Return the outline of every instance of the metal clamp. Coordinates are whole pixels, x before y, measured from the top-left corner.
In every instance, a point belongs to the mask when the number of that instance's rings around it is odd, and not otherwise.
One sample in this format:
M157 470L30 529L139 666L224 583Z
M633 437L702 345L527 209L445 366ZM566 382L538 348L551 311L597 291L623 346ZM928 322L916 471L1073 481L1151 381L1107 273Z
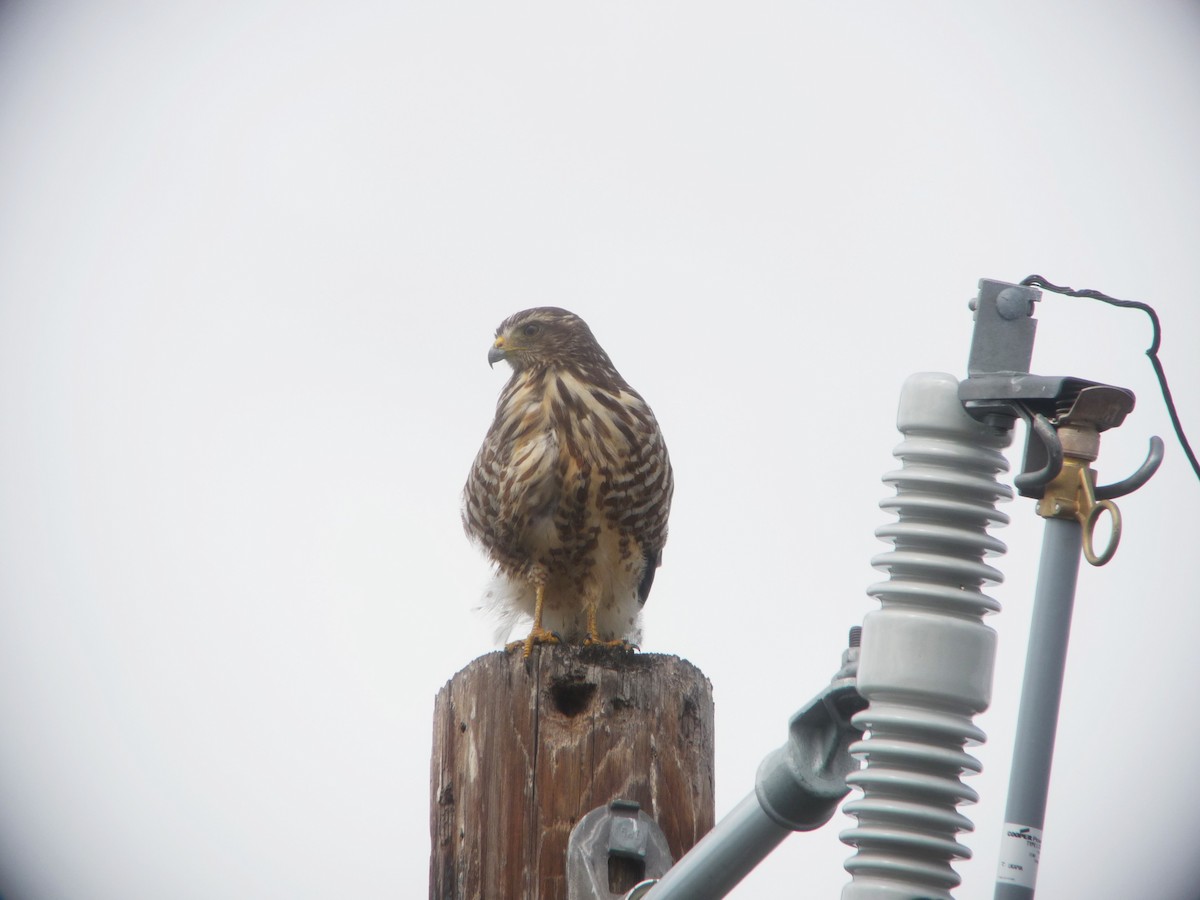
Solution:
M1037 509L1038 514L1045 518L1076 519L1082 527L1082 548L1085 559L1093 566L1102 566L1111 560L1119 544L1122 527L1121 511L1112 500L1096 500L1095 473L1084 458L1067 456L1064 460L1062 471L1046 487ZM1110 514L1111 528L1108 543L1100 553L1096 553L1094 536L1097 523L1104 511Z
M631 888L647 888L647 880L660 878L671 866L673 862L665 836L654 820L642 810L638 802L617 799L607 806L594 809L584 815L572 830L568 840L567 861L567 900L617 900Z
M1120 511L1111 498L1125 495L1143 484L1154 474L1162 460L1162 441L1156 437L1151 439L1149 454L1137 471L1123 481L1097 488L1095 471L1088 465L1098 458L1101 431L1122 419L1132 404L1132 398L1119 389L1096 385L1081 390L1066 411L1050 423L1054 426L1052 433L1047 433L1045 428L1034 429L1050 457L1061 455L1061 468L1043 487L1037 510L1038 514L1046 518L1076 519L1082 527L1082 550L1085 558L1092 566L1102 566L1112 559L1121 538L1122 520ZM1095 543L1096 527L1104 511L1110 516L1110 535L1106 546L1098 552Z
M1163 460L1163 442L1152 436L1148 456L1133 475L1115 483L1097 487L1095 472L1088 464L1098 459L1100 432L1119 426L1135 405L1132 391L1073 378L1051 378L1018 373L998 375L975 375L959 386L959 396L968 412L986 424L1002 428L1006 419L1022 418L1028 425L1023 470L1013 480L1021 495L1038 499L1037 513L1046 518L1077 519L1083 530L1082 552L1091 566L1102 566L1112 559L1119 543L1122 525L1121 513L1112 500L1136 490L1151 478ZM1110 537L1105 547L1097 552L1095 532L1102 513L1109 512L1111 524Z

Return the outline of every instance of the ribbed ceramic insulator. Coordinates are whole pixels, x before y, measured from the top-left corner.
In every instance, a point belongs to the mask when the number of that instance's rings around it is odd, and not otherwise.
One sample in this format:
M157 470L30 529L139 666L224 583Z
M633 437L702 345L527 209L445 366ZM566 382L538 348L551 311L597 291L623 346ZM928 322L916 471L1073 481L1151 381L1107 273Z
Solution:
M876 532L894 548L871 561L890 578L867 589L882 605L865 618L857 687L870 705L853 719L869 736L850 748L866 765L846 780L863 795L843 808L859 822L840 836L858 851L844 864L853 877L842 893L843 900L901 900L947 898L960 880L950 862L971 856L956 836L974 827L956 808L978 798L959 776L980 771L980 763L963 749L986 738L971 720L990 703L996 633L982 622L982 616L999 610L999 604L980 590L1003 576L982 559L1005 552L1005 545L988 534L987 528L1008 523L995 504L1012 496L1011 489L995 479L1009 467L1001 452L1011 435L980 424L965 412L958 398L958 381L948 374L918 374L905 382L897 422L904 439L894 452L903 467L883 477L897 493L880 504L899 518Z

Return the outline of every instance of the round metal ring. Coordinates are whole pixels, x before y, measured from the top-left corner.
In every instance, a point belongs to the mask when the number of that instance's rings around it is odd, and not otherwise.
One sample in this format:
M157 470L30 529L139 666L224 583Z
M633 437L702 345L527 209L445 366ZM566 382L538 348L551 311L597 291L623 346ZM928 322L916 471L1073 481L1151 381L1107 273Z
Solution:
M1120 511L1111 500L1101 500L1092 505L1082 520L1083 530L1083 549L1085 558L1092 566L1101 566L1109 562L1115 553L1120 540L1122 523ZM1093 541L1095 528L1101 513L1107 510L1111 517L1111 531L1108 544L1100 554L1096 554Z

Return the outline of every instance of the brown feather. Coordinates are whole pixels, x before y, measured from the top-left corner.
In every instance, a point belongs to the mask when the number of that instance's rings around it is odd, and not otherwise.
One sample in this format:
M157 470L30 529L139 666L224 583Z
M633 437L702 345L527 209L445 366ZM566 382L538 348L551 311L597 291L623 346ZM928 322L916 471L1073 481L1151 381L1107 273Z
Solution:
M587 604L595 605L603 638L636 638L638 611L647 598L665 541L674 481L666 446L650 406L621 377L582 319L560 308L536 308L511 315L497 330L497 340L514 372L499 396L495 417L471 469L464 491L463 527L495 563L501 583L498 591L520 611L530 612L534 585L545 585L548 623L570 641L582 636Z

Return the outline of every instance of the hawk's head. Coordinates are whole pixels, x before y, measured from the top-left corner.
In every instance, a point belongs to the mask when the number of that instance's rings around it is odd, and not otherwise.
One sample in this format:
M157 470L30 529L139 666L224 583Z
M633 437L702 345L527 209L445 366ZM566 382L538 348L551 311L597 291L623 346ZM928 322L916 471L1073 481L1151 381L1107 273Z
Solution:
M554 307L537 307L513 314L498 326L495 340L488 354L489 365L505 359L517 371L540 365L570 365L588 368L597 366L611 368L611 364L586 323L578 316L566 310Z

